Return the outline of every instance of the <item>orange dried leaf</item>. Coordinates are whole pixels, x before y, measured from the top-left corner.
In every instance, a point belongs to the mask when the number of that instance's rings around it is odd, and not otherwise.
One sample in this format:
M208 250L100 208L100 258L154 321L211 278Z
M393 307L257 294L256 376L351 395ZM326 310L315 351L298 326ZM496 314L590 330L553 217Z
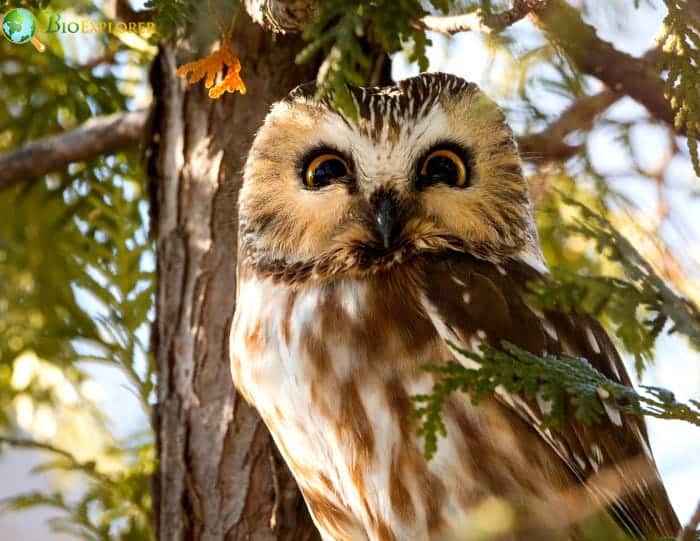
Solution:
M227 92L235 92L246 93L246 87L240 75L241 65L240 61L232 51L229 43L224 42L219 49L213 51L210 55L203 59L184 64L178 68L177 74L187 79L190 84L195 84L205 78L205 87L209 89L209 96L215 100ZM216 77L220 72L223 76L221 82L215 85Z

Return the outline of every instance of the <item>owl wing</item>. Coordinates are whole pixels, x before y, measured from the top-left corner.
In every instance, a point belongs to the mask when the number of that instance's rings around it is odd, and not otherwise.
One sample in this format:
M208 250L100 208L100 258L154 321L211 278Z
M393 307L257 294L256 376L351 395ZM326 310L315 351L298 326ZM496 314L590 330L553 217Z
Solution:
M534 354L567 354L584 357L598 370L614 381L632 385L619 355L606 332L596 320L588 316L554 310L541 311L529 305L526 297L528 281L538 278L539 273L527 264L513 259L498 266L464 254L427 263L424 296L425 307L440 336L469 350L476 339L498 348L504 339ZM589 426L579 422L571 412L567 412L567 428L563 433L541 429L542 412L547 408L542 401L507 395L503 390L497 398L538 432L579 482L584 483L597 472L610 467L620 474L620 496L613 499L599 494L606 502L617 521L633 536L676 535L679 525L651 455L645 423L640 417L623 414L610 403L602 402L607 416L603 421Z

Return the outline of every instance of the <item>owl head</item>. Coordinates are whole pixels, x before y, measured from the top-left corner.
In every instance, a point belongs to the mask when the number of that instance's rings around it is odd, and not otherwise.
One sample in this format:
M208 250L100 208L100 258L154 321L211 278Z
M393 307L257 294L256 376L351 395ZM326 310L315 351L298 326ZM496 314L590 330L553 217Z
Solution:
M537 256L539 251L528 193L517 148L502 111L473 84L448 74L432 73L406 79L391 87L351 88L357 114L352 117L334 109L328 101L315 99L314 85L303 85L273 106L254 141L246 163L239 204L240 234L240 258L258 271L289 281L324 279L345 274L377 273L408 263L422 255L459 251L492 261L522 255Z

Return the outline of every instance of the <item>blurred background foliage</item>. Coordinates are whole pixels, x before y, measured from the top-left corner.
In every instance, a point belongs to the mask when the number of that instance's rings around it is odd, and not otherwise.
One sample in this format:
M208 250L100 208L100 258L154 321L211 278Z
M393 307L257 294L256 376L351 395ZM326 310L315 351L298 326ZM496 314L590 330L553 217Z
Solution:
M100 402L102 393L89 368L98 363L116 367L126 375L132 395L148 417L154 398L155 377L148 330L153 319L154 247L149 238L149 197L141 156L134 150L70 165L69 169L0 190L0 445L43 451L44 461L36 470L51 473L54 482L49 490L18 494L2 502L5 512L46 505L56 511L53 528L84 539L152 540L150 477L155 463L153 435L148 431L118 437ZM684 331L691 349L699 348L697 312L689 301L700 301L698 253L682 249L687 226L667 204L668 190L682 190L685 198L696 198L698 185L688 165L697 159L696 137L699 129L698 21L683 15L681 0L637 0L668 11L659 39L658 69L665 74L668 95L691 143L638 107L599 118L595 124L561 135L580 150L563 163L526 163L535 202L543 247L558 283L557 288L537 292L545 303L554 296L601 318L617 339L618 345L633 356L639 373L654 360L657 337L672 330ZM41 34L48 51L40 55L30 46L16 46L0 38L0 154L30 141L74 128L92 117L146 107L151 102L147 71L156 52L154 43L195 20L207 2L154 0L149 3L160 32L149 41L135 35L92 34L78 38ZM320 53L325 58L319 77L321 91L331 93L342 108L351 107L345 83L364 84L377 78L375 50L393 53L395 73L413 73L419 69L443 69L458 51L451 40L410 23L426 13L502 12L509 4L495 0L372 1L326 0L304 35L309 45L298 55L300 63ZM503 106L517 134L535 133L555 123L562 111L582 97L602 91L599 82L580 73L567 56L533 28L518 32L509 27L505 32L479 35L484 47L485 90ZM42 27L50 13L79 14L99 21L114 18L114 4L100 0L0 2L0 13L19 4L36 10ZM587 0L572 3L587 17L593 13L615 32L636 18L636 0L601 2ZM591 134L603 132L623 150L617 168L602 169ZM625 177L656 186L655 211L651 213L622 187ZM651 164L638 143L640 129L655 130L662 157ZM636 248L644 263L614 249L618 229ZM566 199L579 201L603 217L603 222L584 220ZM648 263L662 282L649 284L650 273L638 269Z
M150 478L156 460L151 432L118 439L101 405L104 393L89 371L90 364L101 363L117 367L127 375L131 390L145 410L149 411L155 380L149 345L149 323L153 317L154 260L152 244L148 236L148 204L139 152L131 151L71 165L67 171L31 180L0 192L0 430L0 442L17 448L43 450L45 459L36 472L50 471L53 481L50 490L18 494L2 503L4 511L42 505L54 509L53 529L85 539L152 539ZM91 34L80 43L51 34L39 34L48 48L43 55L0 38L0 154L26 142L74 128L92 117L145 106L150 99L145 75L155 50L144 41L133 39L128 44L111 34ZM87 2L45 2L30 7L48 10L37 12L40 28L45 27L49 12L72 13L98 20L111 18L104 6ZM1 13L8 5L0 2Z

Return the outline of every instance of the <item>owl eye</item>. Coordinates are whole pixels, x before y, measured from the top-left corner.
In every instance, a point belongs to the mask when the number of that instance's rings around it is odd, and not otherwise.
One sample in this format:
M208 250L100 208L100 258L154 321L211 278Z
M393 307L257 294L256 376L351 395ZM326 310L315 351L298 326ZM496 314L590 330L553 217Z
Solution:
M315 189L327 186L337 180L348 176L349 172L349 168L347 163L343 158L336 154L330 153L324 153L317 156L311 160L305 169L303 180L306 187Z
M423 160L420 171L420 183L423 185L429 185L438 182L442 182L451 186L460 187L466 187L469 183L469 173L463 159L454 151L447 149L438 149L433 151Z

